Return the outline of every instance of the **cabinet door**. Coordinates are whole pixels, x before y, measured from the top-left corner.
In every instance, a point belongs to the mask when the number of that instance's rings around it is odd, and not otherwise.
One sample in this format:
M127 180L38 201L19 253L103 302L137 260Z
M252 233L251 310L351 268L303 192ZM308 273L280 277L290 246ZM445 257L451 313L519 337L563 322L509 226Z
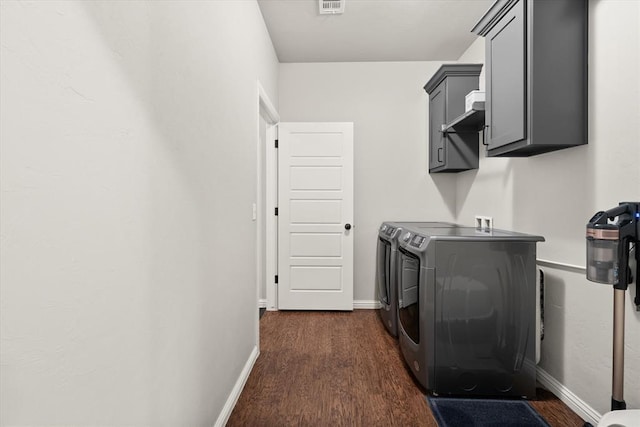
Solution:
M429 140L429 170L445 165L445 137L441 130L442 124L445 123L446 95L446 79L431 93L429 100L429 127L430 131Z
M525 139L527 135L526 76L526 39L525 0L520 0L502 18L486 36L487 62L486 98L487 104L486 116L488 127L487 131L489 149L495 148Z

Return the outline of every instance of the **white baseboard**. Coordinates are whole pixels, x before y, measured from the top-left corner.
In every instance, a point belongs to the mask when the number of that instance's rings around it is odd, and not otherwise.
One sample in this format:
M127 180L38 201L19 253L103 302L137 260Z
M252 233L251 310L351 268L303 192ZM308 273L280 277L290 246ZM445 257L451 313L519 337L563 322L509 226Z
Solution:
M353 308L356 309L379 309L381 306L380 302L376 300L354 300L353 303Z
M570 408L586 421L594 425L597 425L602 415L599 413L567 388L543 369L539 367L537 369L537 381L555 395Z
M238 400L251 371L259 355L259 351L257 346L255 346L252 351L231 392L227 400L214 425L214 427L224 427L226 424Z
M380 302L375 300L353 300L353 309L379 309L381 306ZM259 299L258 304L260 308L267 308L267 303L266 299Z

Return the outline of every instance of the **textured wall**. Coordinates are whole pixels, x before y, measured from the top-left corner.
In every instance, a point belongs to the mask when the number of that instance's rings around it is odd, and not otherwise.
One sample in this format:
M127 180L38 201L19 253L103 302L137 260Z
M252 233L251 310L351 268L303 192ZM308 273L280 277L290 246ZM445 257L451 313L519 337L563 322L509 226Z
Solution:
M457 183L457 221L471 226L475 213L492 216L497 227L543 235L547 242L538 244L538 258L585 267L585 224L594 213L617 205L619 201L640 201L640 128L636 125L640 120L640 2L591 0L589 6L589 145L527 158L481 158L479 170L460 173ZM545 335L540 366L581 399L602 414L609 410L611 391L611 359L613 290L609 287L587 281L584 274L543 267L546 277ZM627 293L626 318L626 372L625 397L630 408L640 407L640 312L636 312L631 300L635 293L635 283ZM484 39L479 39L459 60L482 62L484 57Z
M256 299L255 224L251 219L251 205L256 199L257 78L277 103L277 60L256 2L1 2L1 10L1 269L1 346L0 425L213 425L256 343Z

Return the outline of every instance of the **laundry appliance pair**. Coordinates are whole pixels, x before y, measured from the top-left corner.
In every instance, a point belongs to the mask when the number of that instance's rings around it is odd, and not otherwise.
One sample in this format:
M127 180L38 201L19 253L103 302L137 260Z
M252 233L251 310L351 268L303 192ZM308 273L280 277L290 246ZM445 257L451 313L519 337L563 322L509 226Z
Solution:
M536 379L537 309L536 286L536 243L545 240L541 237L500 230L485 231L470 227L416 225L390 225L395 228L395 245L390 246L390 268L395 268L394 278L396 295L396 327L400 348L407 365L420 384L435 394L534 397ZM387 311L383 304L381 315L384 321ZM378 249L385 248L379 238ZM381 277L380 268L376 277Z

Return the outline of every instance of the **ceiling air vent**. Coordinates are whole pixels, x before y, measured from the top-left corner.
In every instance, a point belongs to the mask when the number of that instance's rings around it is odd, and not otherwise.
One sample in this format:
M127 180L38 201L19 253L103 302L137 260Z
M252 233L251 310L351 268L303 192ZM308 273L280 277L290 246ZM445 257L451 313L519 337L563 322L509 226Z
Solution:
M344 11L344 6L345 0L318 0L319 4L319 14L342 14Z

